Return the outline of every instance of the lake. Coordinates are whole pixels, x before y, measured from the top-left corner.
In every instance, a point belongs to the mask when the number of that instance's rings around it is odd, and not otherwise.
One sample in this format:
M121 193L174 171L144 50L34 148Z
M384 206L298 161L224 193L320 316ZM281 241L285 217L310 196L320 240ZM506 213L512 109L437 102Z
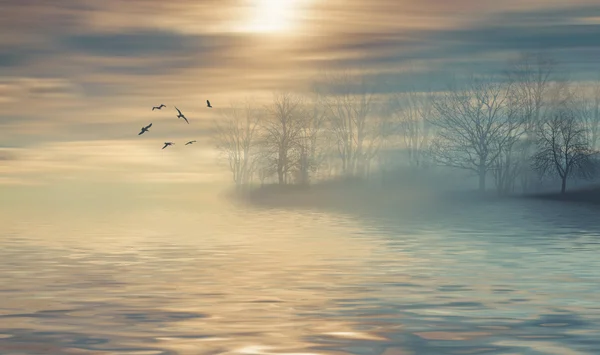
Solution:
M529 200L505 200L438 205L429 213L395 217L393 210L367 216L330 210L270 209L232 204L208 188L199 193L175 195L139 187L133 198L123 190L109 195L106 188L93 193L53 190L42 195L22 187L3 201L0 242L0 354L248 354L358 354L373 355L430 354L600 354L600 210L593 206Z

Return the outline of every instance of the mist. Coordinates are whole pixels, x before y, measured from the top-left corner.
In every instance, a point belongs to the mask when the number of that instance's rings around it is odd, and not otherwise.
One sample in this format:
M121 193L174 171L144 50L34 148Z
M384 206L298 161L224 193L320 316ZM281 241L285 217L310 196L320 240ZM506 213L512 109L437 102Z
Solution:
M46 2L4 0L0 18L0 44L0 354L291 355L600 354L599 252L600 160L600 6L594 1L395 1L229 0L225 1L145 0L87 2L64 0Z

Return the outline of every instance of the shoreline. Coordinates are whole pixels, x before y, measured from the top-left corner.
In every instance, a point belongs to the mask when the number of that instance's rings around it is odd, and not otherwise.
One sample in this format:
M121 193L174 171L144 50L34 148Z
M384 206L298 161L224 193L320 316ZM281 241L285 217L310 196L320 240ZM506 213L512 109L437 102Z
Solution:
M532 194L522 196L523 198L543 200L559 201L563 202L574 203L582 203L594 205L600 205L600 186L596 186L592 187L584 188L570 191L568 189L563 195L559 192L546 193Z
M600 206L600 187L595 187L570 191L563 194L553 192L523 195L499 196L492 189L482 193L475 189L433 189L422 186L395 184L388 186L383 186L376 184L369 184L362 181L344 181L335 180L322 182L309 186L287 185L275 185L254 186L242 191L232 190L228 195L237 201L257 207L270 208L315 209L335 210L342 212L350 212L355 214L392 213L396 215L410 215L421 213L428 209L451 208L465 204L493 202L524 199L535 200L545 200L572 203L582 203L594 206Z

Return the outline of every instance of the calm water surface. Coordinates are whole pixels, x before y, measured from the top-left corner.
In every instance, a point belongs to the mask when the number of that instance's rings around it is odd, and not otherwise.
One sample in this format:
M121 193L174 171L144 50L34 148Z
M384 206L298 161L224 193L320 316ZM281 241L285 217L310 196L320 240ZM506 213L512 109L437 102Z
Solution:
M385 218L365 218L343 213L242 208L213 200L206 203L174 201L111 206L95 209L84 203L63 208L8 208L0 219L0 354L268 354L561 354L600 354L600 212L592 207L525 201L461 204L439 208L431 214L402 219L389 211Z

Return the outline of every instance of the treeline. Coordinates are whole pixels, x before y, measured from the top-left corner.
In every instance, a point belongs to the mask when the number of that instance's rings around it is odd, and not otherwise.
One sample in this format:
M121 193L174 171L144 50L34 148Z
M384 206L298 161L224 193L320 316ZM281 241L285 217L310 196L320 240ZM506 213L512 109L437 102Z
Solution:
M471 171L479 177L479 189L485 191L488 179L492 178L498 193L531 192L545 180L561 180L563 193L570 178L593 178L598 171L598 154L600 127L600 80L576 84L561 76L555 61L538 54L522 54L518 60L510 62L502 75L471 76L453 82L443 91L411 91L391 94L379 94L377 88L364 74L348 72L324 76L317 81L309 95L274 93L272 104L259 108L250 103L232 105L214 127L215 143L228 163L235 184L241 188L254 183L309 184L316 179L330 179L338 176L368 179L375 170L382 172L398 163L398 155L392 152L403 151L405 164L419 170L439 165Z

